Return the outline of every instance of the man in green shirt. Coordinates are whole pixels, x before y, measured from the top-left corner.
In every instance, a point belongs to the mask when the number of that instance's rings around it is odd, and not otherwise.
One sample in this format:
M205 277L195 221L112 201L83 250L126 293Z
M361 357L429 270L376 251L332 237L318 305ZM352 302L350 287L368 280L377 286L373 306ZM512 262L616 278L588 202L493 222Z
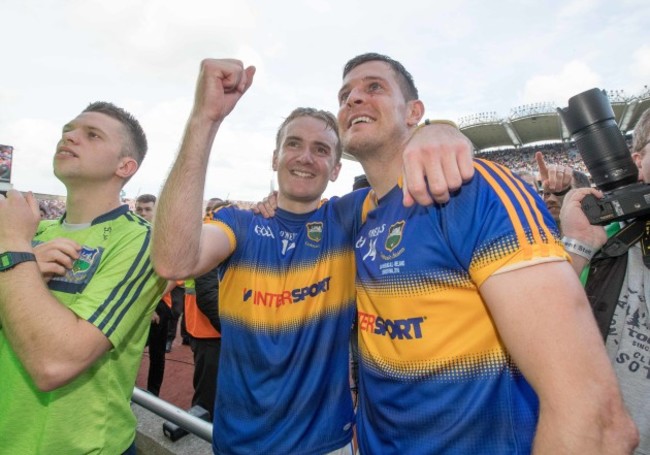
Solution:
M132 213L120 200L120 190L141 164L147 149L146 138L138 122L124 110L109 103L99 102L90 105L78 116L64 126L54 157L54 172L67 188L67 210L61 219L39 222L38 205L33 195L10 191L0 199L0 367L3 376L0 397L0 428L2 451L19 454L92 453L135 453L134 441L136 420L130 408L130 401L152 313L166 283L154 274L149 257L151 225Z

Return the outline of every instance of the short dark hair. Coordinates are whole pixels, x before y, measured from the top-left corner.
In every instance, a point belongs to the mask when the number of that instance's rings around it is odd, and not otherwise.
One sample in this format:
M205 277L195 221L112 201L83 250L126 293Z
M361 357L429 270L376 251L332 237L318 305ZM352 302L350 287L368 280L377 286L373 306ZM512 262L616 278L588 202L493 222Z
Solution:
M297 118L304 117L311 117L323 121L327 127L331 129L335 132L337 140L335 150L336 160L337 164L340 161L342 153L342 147L339 136L338 122L335 116L331 113L327 111L308 107L300 107L293 110L285 119L280 126L276 134L276 152L280 150L283 131L289 123Z
M401 63L385 55L377 53L366 53L357 56L348 61L344 66L343 75L344 78L354 68L364 63L371 61L381 61L387 63L391 68L397 77L398 84L406 101L410 101L419 99L418 89L416 87L412 76Z
M361 188L365 188L370 186L370 185L365 174L364 174L359 175L354 177L353 186L353 191Z
M582 172L577 170L573 170L572 175L572 188L588 188L592 186L590 179L588 175Z
M213 210L214 207L224 202L223 199L216 197L212 197L214 198L210 198L206 204L205 210L208 211L209 209L209 211Z
M136 203L152 203L150 202L156 203L157 197L151 194L142 194L136 198Z
M636 124L633 135L633 152L641 153L647 144L650 143L650 108L649 108L643 112Z
M89 104L82 112L97 112L108 116L116 120L122 124L127 132L127 143L125 148L122 152L122 156L128 156L134 158L140 167L146 154L148 146L146 136L140 124L134 116L125 110L109 102L98 101Z

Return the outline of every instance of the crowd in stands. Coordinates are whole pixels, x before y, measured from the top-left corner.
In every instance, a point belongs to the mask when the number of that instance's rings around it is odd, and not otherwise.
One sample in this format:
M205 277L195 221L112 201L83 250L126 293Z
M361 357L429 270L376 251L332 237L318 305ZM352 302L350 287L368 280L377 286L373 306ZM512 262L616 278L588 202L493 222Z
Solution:
M535 152L540 151L543 153L545 161L549 164L564 165L588 174L589 173L579 153L575 147L570 147L561 143L550 144L522 147L518 149L513 149L478 152L474 155L478 158L482 158L490 160L506 166L515 172L522 171L538 172L537 165L535 159Z
M61 217L65 211L65 201L58 199L51 199L39 198L39 206L41 213L41 218L50 220L51 219L57 219Z

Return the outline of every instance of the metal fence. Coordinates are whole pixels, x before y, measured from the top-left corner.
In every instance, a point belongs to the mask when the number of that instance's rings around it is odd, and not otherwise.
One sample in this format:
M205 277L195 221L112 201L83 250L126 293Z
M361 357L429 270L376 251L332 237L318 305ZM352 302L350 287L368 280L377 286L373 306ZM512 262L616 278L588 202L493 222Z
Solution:
M185 411L135 386L133 393L132 401L137 404L163 418L181 427L200 438L208 442L212 443L212 424L192 415Z

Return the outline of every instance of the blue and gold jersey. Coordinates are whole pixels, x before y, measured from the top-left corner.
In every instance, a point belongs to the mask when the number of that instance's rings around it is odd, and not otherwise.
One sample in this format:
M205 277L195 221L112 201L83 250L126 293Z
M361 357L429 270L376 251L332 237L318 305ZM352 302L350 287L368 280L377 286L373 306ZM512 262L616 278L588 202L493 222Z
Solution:
M559 261L567 258L559 239L558 230L540 198L507 169L487 161L475 160L476 176L444 205L402 207L402 190L397 186L379 201L377 207L367 212L366 221L355 240L360 344L360 385L361 397L358 418L359 446L363 454L403 453L414 454L481 454L530 453L539 408L536 395L513 363L501 340L479 291L480 285L493 274L546 261Z
M348 348L355 307L353 238L359 223L360 207L366 192L358 192L327 202L314 212L298 216L280 209L274 218L266 219L251 212L225 207L215 212L213 221L229 234L232 255L221 264L219 293L222 345L214 419L214 451L218 454L258 453L271 454L322 454L341 447L351 440L354 418L348 379Z

